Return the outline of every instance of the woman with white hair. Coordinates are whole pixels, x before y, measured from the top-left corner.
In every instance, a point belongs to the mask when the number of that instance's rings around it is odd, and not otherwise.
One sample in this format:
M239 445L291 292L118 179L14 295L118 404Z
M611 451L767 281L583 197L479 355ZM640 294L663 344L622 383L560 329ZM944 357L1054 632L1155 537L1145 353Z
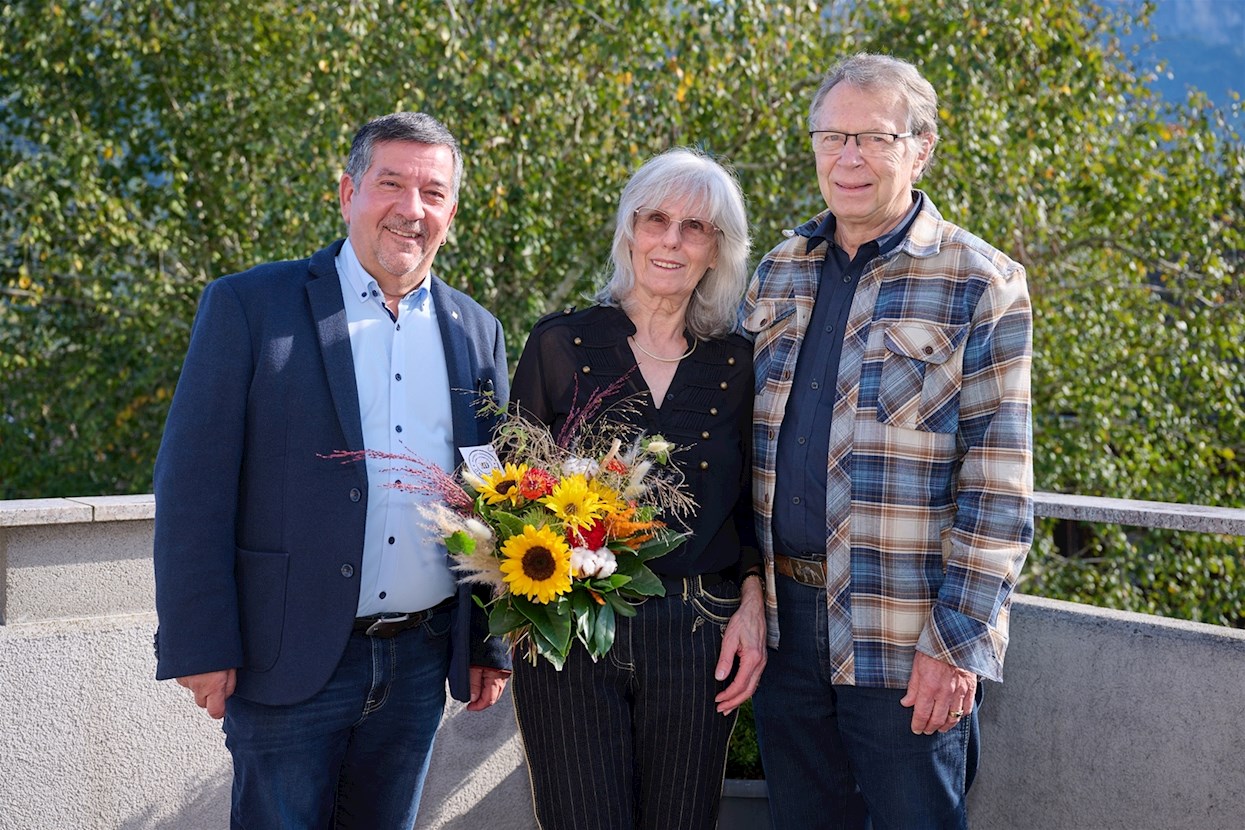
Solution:
M727 750L738 707L754 692L766 659L763 596L750 501L750 443L753 390L751 343L732 333L737 305L746 284L749 238L740 186L728 171L700 151L678 148L651 159L636 172L621 195L612 252L613 274L590 308L553 314L535 324L517 368L510 397L530 416L550 426L554 436L594 393L607 392L604 413L683 448L673 456L698 507L690 518L662 517L674 527L692 533L682 545L649 563L667 592L638 604L636 617L618 619L613 649L595 663L584 649L572 649L561 672L546 662L515 661L513 694L533 787L536 816L543 830L715 828ZM624 399L631 405L611 408L608 404Z

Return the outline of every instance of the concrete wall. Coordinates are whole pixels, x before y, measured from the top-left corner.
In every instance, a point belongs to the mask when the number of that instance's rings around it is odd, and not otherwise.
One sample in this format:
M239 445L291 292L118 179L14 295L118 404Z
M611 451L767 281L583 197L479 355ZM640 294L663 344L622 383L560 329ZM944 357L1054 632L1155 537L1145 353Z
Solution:
M158 828L189 830L225 827L228 822L229 761L218 724L196 708L183 688L153 680L151 546L153 506L149 496L0 503L0 830L88 830ZM1020 596L1014 610L1005 684L988 684L983 712L984 766L971 796L974 827L996 830L1217 829L1245 827L1245 751L1245 632ZM486 713L469 713L452 703L441 728L419 828L534 830L526 775L508 696Z
M195 706L187 691L171 682L156 682L151 640L155 627L151 557L154 505L150 496L0 502L0 830L216 830L228 826L231 767L219 724ZM526 772L508 695L488 712L471 714L452 701L440 731L419 830L489 827L534 830Z

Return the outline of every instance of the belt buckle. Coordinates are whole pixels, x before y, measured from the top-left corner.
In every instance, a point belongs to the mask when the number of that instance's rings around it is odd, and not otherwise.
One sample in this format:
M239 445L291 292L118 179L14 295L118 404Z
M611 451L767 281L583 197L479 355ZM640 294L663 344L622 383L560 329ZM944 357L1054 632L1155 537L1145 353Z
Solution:
M823 567L818 563L800 559L793 559L794 566L793 572L797 580L811 586L824 586L825 578Z
M398 623L407 621L412 616L409 614L403 614L398 616L386 617L377 618L368 628L365 633L368 636L374 636L386 626L392 623ZM378 635L384 637L384 634Z

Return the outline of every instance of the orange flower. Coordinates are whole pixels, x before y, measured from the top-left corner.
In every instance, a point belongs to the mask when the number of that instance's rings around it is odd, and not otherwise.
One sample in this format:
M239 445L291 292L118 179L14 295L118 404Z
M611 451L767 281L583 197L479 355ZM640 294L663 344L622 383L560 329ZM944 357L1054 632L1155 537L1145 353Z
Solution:
M609 538L619 541L633 549L637 548L640 544L653 538L655 530L666 525L662 522L657 520L643 521L631 521L637 510L634 505L629 505L627 508L606 518L607 534Z

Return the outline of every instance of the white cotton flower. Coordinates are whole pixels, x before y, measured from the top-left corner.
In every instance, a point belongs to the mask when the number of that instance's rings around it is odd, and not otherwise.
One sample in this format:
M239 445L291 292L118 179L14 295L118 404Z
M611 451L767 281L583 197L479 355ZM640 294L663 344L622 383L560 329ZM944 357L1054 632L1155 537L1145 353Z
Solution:
M666 455L674 450L674 443L662 439L654 439L647 444L646 449L652 454L656 456Z
M597 564L596 571L597 578L605 578L611 576L617 569L617 560L613 551L607 548L603 547L594 552Z
M569 564L573 574L577 577L583 578L595 576L597 572L597 563L596 552L588 548L579 546L572 548Z
M598 473L600 468L598 463L593 459L577 457L569 457L562 464L562 471L564 476L582 475L589 480Z

